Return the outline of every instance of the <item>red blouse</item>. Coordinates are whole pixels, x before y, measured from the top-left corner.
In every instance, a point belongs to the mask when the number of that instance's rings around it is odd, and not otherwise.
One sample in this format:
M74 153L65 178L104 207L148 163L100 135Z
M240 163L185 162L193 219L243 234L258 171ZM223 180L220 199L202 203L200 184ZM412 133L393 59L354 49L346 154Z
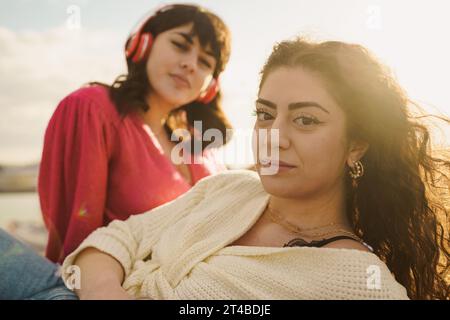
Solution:
M66 97L59 104L50 121L46 131L38 184L41 209L49 234L46 256L54 262L62 262L66 256L76 249L79 245L91 232L115 219L126 220L130 215L142 213L176 198L187 191L191 186L182 176L164 153L149 127L136 115L131 115L121 118L109 97L107 88L100 86L92 86L79 89ZM207 150L201 156L203 164L188 164L193 183L207 176L225 169L224 165L218 162L212 150Z

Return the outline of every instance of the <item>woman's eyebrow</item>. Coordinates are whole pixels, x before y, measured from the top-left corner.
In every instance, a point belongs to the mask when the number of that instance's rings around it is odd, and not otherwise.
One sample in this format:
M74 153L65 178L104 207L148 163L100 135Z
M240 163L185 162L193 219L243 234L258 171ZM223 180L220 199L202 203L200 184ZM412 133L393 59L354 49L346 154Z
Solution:
M305 101L303 102L297 102L291 103L288 105L288 109L291 110L293 110L306 107L316 107L329 114L330 112L322 106L315 102Z
M188 43L192 44L194 43L192 34L185 33L181 32L176 32L176 34L182 36ZM210 51L208 51L202 48L202 49L204 52L206 54L210 56L215 57L214 53Z
M263 98L258 98L256 101L256 103L259 103L271 108L276 109L277 107L278 106L274 103L268 100L262 99Z
M288 105L288 109L291 110L295 110L300 108L311 107L316 107L327 113L331 113L329 111L319 104L315 102L305 101L301 102L297 102L291 103ZM256 101L256 103L259 103L264 105L270 108L275 109L278 107L275 103L265 99L259 98Z

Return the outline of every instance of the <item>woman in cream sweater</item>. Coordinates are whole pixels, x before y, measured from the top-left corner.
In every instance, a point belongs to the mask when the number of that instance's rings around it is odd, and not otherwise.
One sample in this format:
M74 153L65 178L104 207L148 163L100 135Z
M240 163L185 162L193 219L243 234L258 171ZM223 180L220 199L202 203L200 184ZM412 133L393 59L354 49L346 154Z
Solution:
M440 159L429 155L427 130L408 116L406 97L390 75L360 46L336 42L312 43L299 39L278 44L264 66L256 105L255 148L257 171L233 171L205 178L179 198L150 211L96 230L64 262L61 275L81 299L406 299L448 298L448 285L445 281L449 258L442 226L437 216L448 217L447 213L424 189L438 186L439 181L449 182L439 175Z
M156 299L392 299L448 297L448 284L444 281L449 258L438 215L447 216L447 212L424 193L425 186L433 187L439 175L439 159L432 158L428 152L427 130L408 116L407 97L386 70L361 46L336 42L312 43L299 39L278 43L263 69L255 113L257 172L231 172L205 179L189 193L168 204L124 222L117 221L93 234L64 262L64 268L74 264L81 268L83 279L78 293L81 298L121 298L132 297ZM439 256L445 265L438 266Z

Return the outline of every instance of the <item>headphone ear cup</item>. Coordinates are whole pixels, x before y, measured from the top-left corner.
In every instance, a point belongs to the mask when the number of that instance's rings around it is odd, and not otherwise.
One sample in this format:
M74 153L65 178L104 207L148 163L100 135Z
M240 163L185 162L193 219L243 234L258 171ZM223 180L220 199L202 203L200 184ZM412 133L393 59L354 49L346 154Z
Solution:
M141 61L148 56L153 41L153 37L150 32L149 34L148 32L140 35L139 39L139 43L137 46L137 48L133 54L132 52L132 58L131 58L134 63L137 63Z
M132 56L136 49L138 45L139 41L139 33L132 35L126 46L126 48L125 53L127 58L129 58Z
M208 87L205 91L199 98L197 101L202 102L200 103L206 104L210 103L215 97L217 94L219 90L219 82L217 79L213 78L210 83Z

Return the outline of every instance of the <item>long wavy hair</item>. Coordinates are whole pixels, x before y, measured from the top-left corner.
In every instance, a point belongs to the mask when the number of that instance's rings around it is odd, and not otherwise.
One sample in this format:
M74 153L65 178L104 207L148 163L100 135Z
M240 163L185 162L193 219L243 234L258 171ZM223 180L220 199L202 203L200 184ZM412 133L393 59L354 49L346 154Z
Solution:
M319 75L330 93L344 111L347 119L347 138L368 142L369 149L361 160L366 172L359 180L357 188L352 187L350 176L345 173L347 215L353 226L355 233L373 248L375 254L383 260L399 282L405 287L410 299L450 299L449 281L450 256L449 251L449 176L450 166L448 148L437 152L432 149L429 130L422 120L425 115L420 107L412 102L396 81L389 69L381 64L363 46L335 41L316 43L299 38L294 40L278 43L261 71L260 89L270 73L279 67L301 67ZM448 125L450 120L443 116L436 116ZM414 113L412 106L417 106Z
M174 4L168 9L160 11L143 26L142 32L150 32L155 39L160 33L186 24L193 23L192 36L198 36L200 44L204 47L210 45L217 63L213 75L216 79L224 69L229 59L231 38L229 30L223 21L217 16L204 8L194 5ZM146 99L152 90L146 70L146 59L136 64L128 57L127 62L128 73L117 77L111 86L97 82L91 82L90 85L102 85L109 88L110 96L120 114L124 116L132 112L140 110L148 111L150 107ZM181 106L170 113L165 124L165 129L169 137L176 128L188 129L191 133L192 142L199 137L194 136L194 121L202 121L202 130L218 129L224 138L223 145L229 141L230 135L226 132L232 127L222 109L220 90L215 98L207 104L194 101L188 104ZM202 151L212 142L202 141ZM216 147L220 141L214 141Z

